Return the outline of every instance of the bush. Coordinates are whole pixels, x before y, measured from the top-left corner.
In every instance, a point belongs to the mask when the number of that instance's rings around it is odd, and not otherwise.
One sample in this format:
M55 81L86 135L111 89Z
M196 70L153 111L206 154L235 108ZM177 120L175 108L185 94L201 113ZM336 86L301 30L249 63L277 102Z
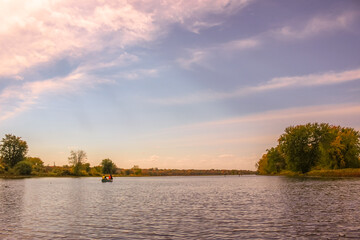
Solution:
M21 161L17 163L14 168L16 173L20 175L30 175L32 170L32 164L26 161Z

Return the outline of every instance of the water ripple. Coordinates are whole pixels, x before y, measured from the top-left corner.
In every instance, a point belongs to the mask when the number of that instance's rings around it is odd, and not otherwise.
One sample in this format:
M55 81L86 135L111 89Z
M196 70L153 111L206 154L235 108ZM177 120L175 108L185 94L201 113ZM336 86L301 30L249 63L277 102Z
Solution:
M135 178L116 178L113 183L101 183L98 178L52 178L9 180L0 180L0 239L208 239L358 239L360 235L360 197L360 179L321 180L288 178L284 177L242 176L240 177L159 177Z

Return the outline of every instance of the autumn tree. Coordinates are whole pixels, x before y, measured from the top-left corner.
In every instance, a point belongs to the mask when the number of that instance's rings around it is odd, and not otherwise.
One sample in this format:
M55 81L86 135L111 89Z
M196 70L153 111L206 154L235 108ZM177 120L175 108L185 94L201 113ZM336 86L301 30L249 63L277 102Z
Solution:
M73 149L70 153L70 157L68 157L69 162L72 166L73 167L74 175L80 175L80 171L82 166L85 162L87 160L87 156L85 152L83 150L79 150L75 151Z
M32 171L35 172L39 173L40 172L44 171L44 164L42 160L38 157L26 157L26 159L25 160L30 163L32 167Z
M359 155L360 151L360 144L359 140L360 136L358 132L351 128L342 128L337 126L331 128L329 132L329 136L328 140L321 145L321 167L327 169L355 168L360 167Z
M7 166L11 167L11 168L15 166L18 162L23 161L28 151L28 146L26 142L27 141L22 140L21 138L11 134L7 134L6 133L5 138L2 139L0 146L0 154L2 162Z
M292 126L285 129L285 133L280 136L279 140L279 144L281 151L285 154L286 162L290 170L304 173L309 171L316 163L318 159L319 153L320 133L319 124L309 124L304 125Z
M101 163L102 169L102 173L105 174L112 174L116 172L116 168L117 168L115 164L114 162L113 164L113 161L107 158L108 159L103 159Z
M333 126L326 123L309 123L305 125L291 126L285 129L285 133L281 135L278 141L279 143L277 147L269 149L257 163L257 169L260 174L269 174L276 173L282 170L288 170L305 173L313 169L328 169L351 168L356 168L360 167L360 162L359 158L360 154L360 133L351 128L346 128L338 126Z
M259 174L270 174L270 172L268 172L268 167L267 169L268 161L267 154L263 154L259 161L256 163L256 167Z

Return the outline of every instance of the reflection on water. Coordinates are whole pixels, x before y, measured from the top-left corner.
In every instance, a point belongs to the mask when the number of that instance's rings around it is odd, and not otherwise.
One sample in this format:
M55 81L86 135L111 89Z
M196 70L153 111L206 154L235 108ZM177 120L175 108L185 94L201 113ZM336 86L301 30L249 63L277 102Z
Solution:
M257 176L225 177L157 177L135 178L116 178L113 183L103 183L97 178L49 178L14 180L0 180L0 239L54 239L58 238L75 239L236 239L256 238L265 239L269 238L274 239L302 238L309 239L337 239L358 238L360 234L360 179L323 180Z
M19 226L21 219L21 213L24 209L23 207L24 185L25 181L19 181L13 180L15 181L0 180L0 237L5 236L11 236L13 229L15 229Z

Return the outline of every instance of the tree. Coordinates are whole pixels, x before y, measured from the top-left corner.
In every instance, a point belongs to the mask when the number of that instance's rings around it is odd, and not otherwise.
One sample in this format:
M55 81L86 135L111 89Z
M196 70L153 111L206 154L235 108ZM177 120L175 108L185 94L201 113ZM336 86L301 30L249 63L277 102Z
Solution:
M267 151L256 165L260 174L269 174L276 173L283 169L305 173L313 169L329 169L356 168L360 167L360 133L351 128L347 128L330 125L326 123L309 123L305 125L291 126L285 129L285 133L280 136L278 146Z
M262 157L256 164L257 172L258 170L259 174L269 174L267 167L268 163L268 161L267 154L263 154Z
M42 172L44 169L44 164L42 160L40 158L36 157L27 157L25 160L30 163L31 163L32 167L32 170L35 172Z
M22 175L30 175L32 171L32 164L29 162L25 161L21 161L17 163L14 168L17 174Z
M81 168L82 164L84 164L87 159L87 155L86 154L83 150L79 150L75 151L72 150L70 153L70 157L68 158L69 162L72 166L73 167L74 175L79 175L80 173Z
M267 153L262 156L262 157L256 165L257 169L260 174L274 174L278 173L286 168L286 164L285 159L280 150L278 146L276 148L266 149Z
M313 124L309 124L305 125L292 126L285 129L285 133L279 137L279 143L281 151L285 154L286 158L286 162L290 170L304 173L309 171L317 162L319 158L320 154L319 147L321 136L321 129L317 123Z
M141 175L142 173L142 171L138 165L134 165L132 169L131 169L134 173L136 175Z
M102 173L105 174L112 174L116 172L116 168L117 168L115 164L111 161L113 160L108 159L104 159L104 161L103 159L101 163L102 169Z
M267 167L267 171L272 174L274 173L278 173L282 170L285 169L286 165L285 159L280 151L279 147L274 148L273 146L272 148L267 150L267 161L268 159Z
M0 146L0 153L2 162L7 166L12 167L14 167L18 162L23 161L28 151L28 146L26 142L27 141L22 140L21 137L17 137L14 135L10 134L6 134L4 138L2 140Z

